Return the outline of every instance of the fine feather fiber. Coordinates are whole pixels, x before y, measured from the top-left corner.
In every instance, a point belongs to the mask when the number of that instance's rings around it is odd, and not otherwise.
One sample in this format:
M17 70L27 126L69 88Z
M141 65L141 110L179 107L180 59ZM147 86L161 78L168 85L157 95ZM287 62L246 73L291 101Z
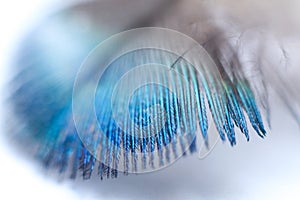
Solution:
M102 178L116 178L120 170L123 174L146 172L145 168L154 170L164 167L181 156L198 151L195 138L203 137L207 150L212 147L208 141L213 128L219 134L221 139L234 146L238 142L235 135L244 134L247 141L256 133L264 139L272 124L272 110L277 108L270 106L270 96L280 98L286 108L286 115L292 115L294 120L300 125L300 88L295 74L299 73L299 68L291 66L289 45L297 35L299 26L295 18L291 1L281 1L263 2L218 0L212 1L189 0L184 1L158 0L151 1L121 0L83 2L59 10L42 20L40 24L26 35L13 62L13 77L10 83L9 103L14 121L9 128L22 147L35 156L46 168L55 169L61 174L66 173L71 179L81 175L85 179L90 179L93 174L97 174ZM201 45L211 65L204 65L200 70L203 76L196 73L194 68L183 58L186 53L193 51L180 42L176 44L169 41L152 41L169 46L176 46L182 53L181 57L150 50L135 52L112 63L110 68L104 74L95 95L96 114L103 133L99 132L91 122L91 113L84 112L88 102L85 95L95 77L96 71L102 67L101 58L93 63L91 69L85 74L79 87L80 112L85 113L78 117L86 120L85 133L79 137L73 119L72 100L77 73L91 51L100 43L114 34L128 30L143 27L160 27L175 30L188 36ZM155 69L148 74L138 73L135 80L144 80L151 76L150 81L159 80L176 88L173 93L167 88L160 86L146 86L132 96L131 102L128 106L130 117L123 115L124 109L118 109L120 119L128 128L129 135L119 129L112 119L113 115L110 104L124 105L122 96L127 90L127 85L122 85L117 103L111 101L110 96L114 91L114 85L131 69L130 65L142 65L149 63L165 64L188 81L188 85L171 76L166 77ZM138 39L133 38L106 49L113 54L127 45L134 44ZM154 121L158 123L143 132L139 129ZM19 123L22 130L14 130L14 123ZM152 137L150 133L159 129L157 136ZM148 107L158 104L162 107L150 109ZM156 127L166 125L162 130ZM129 127L132 120L136 124ZM142 134L142 140L136 135ZM287 13L282 16L277 13ZM128 78L125 83L132 81ZM33 147L27 149L28 144ZM153 92L152 96L147 93Z

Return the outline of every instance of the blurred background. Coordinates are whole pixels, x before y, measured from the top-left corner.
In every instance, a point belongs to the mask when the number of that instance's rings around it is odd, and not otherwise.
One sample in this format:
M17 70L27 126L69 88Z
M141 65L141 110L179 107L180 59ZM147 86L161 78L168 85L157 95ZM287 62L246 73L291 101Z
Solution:
M0 169L1 198L6 199L112 199L221 199L300 199L300 144L300 135L299 126L282 101L275 94L274 90L270 90L271 120L271 131L264 140L252 132L250 142L246 142L241 134L237 134L238 146L232 147L226 143L219 142L211 153L204 160L199 160L197 155L190 156L180 159L168 168L148 174L121 176L117 179L100 181L96 176L84 182L79 178L74 181L52 178L51 174L40 168L30 156L23 155L21 150L17 148L3 135L10 134L6 126L8 113L5 102L9 94L10 82L14 76L15 70L12 66L18 64L22 68L35 59L34 55L43 47L49 48L46 55L40 55L42 60L47 57L55 68L49 70L56 71L55 78L71 82L76 71L66 67L62 69L58 63L62 61L72 67L80 64L90 50L101 41L115 33L140 26L162 26L181 31L201 41L205 40L206 27L201 27L201 22L212 16L222 16L235 19L242 30L263 27L274 34L282 43L288 56L281 65L287 68L277 69L298 92L299 84L298 80L300 59L298 55L300 51L300 17L298 13L300 4L297 0L279 1L257 0L233 1L225 0L203 1L199 0L185 1L156 0L152 1L125 0L99 1L95 3L91 1L78 1L70 0L62 2L57 0L53 0L22 2L13 0L0 2L0 90L1 94L0 119L1 124L0 153L1 164ZM280 58L270 56L271 63L277 63L282 62Z

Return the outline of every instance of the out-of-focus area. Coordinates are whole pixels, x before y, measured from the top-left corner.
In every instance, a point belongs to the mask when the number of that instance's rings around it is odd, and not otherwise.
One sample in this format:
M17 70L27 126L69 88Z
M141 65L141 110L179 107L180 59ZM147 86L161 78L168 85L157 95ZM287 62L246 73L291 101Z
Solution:
M0 143L0 173L1 199L121 199L226 199L300 199L300 133L298 125L281 100L275 97L274 92L270 91L271 117L272 132L263 140L252 133L250 142L246 142L242 136L238 135L238 144L235 148L225 144L219 143L209 156L202 160L197 159L197 155L181 159L168 168L154 173L138 175L122 176L117 179L101 181L95 177L87 181L75 180L75 182L67 180L60 182L46 176L50 175L35 165L26 157L20 156L20 151L10 147L9 139L2 135L8 134L5 126L7 122L7 111L5 105L9 94L10 82L14 71L10 66L22 45L29 48L28 52L23 47L24 61L31 46L30 41L23 41L28 38L35 27L40 26L44 19L58 9L66 8L70 5L80 2L87 3L91 1L77 1L39 0L23 1L10 0L0 2L0 123L1 132ZM68 13L73 16L74 23L69 20L65 28L63 24L51 24L41 29L43 37L48 34L49 40L39 41L39 38L33 38L35 42L54 48L60 45L60 52L48 50L56 63L58 57L67 52L75 52L79 51L88 52L93 45L115 33L131 28L144 25L155 26L162 26L178 30L192 36L196 33L206 32L197 26L201 10L196 7L205 3L213 11L214 15L233 17L237 18L240 25L245 28L268 27L277 37L281 38L285 47L282 59L274 58L275 62L279 62L286 67L278 71L285 73L284 77L289 77L290 84L294 84L296 89L299 89L300 49L300 16L298 12L300 5L298 0L280 1L238 1L216 0L210 2L198 0L188 1L161 1L113 0L114 3L105 3L101 6L93 8L93 4L76 7L73 11L81 15L76 20L76 14ZM84 24L85 29L76 31L74 38L100 32L101 27L92 27L95 22L102 23L103 27L102 35L90 35L96 38L94 42L87 38L75 41L70 38L63 38L63 34L56 35L55 30L68 32L73 30L72 23ZM65 78L61 74L69 74L68 69L62 69L57 65L57 79ZM84 59L86 54L74 62L66 55L64 62L80 65L80 60ZM71 42L61 46L59 39ZM150 22L144 17L150 15L154 22ZM56 19L51 17L50 22L57 23ZM161 11L162 7L167 7L166 11ZM72 36L72 31L65 36ZM75 47L85 47L80 50ZM38 32L32 32L38 36ZM92 14L86 11L91 10Z

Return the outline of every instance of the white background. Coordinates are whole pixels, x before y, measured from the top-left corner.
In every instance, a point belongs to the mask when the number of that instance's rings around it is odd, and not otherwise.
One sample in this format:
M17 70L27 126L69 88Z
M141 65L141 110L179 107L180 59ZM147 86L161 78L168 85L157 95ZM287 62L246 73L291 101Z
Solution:
M5 112L2 101L0 106L1 128L0 151L0 199L7 199L119 199L123 197L127 199L146 198L163 198L216 199L300 199L300 139L299 128L290 116L283 115L284 111L279 101L275 100L271 103L277 107L273 113L273 132L264 141L253 135L250 143L246 143L242 137L238 138L239 145L233 149L226 144L219 144L212 154L204 160L199 160L195 157L184 158L166 170L151 174L139 176L123 177L119 179L100 182L96 180L79 183L75 185L67 181L61 183L46 176L35 166L25 159L20 157L9 145L9 141L3 140L5 117ZM41 17L51 12L52 6L62 2L57 0L36 0L24 1L10 0L0 2L0 82L1 96L6 93L5 84L10 76L7 64L17 45L21 35L35 25ZM199 192L203 189L207 192ZM176 192L176 196L171 195Z

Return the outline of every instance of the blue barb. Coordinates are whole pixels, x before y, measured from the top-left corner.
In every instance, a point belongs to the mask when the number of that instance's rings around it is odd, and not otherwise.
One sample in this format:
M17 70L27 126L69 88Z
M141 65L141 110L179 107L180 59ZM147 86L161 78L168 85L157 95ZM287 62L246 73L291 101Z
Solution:
M260 112L256 102L255 96L247 79L241 76L227 77L221 65L216 69L197 69L188 62L169 52L153 49L146 49L130 52L120 57L109 65L100 79L95 98L95 112L99 124L92 124L91 113L86 113L88 119L84 125L86 131L78 137L72 118L71 101L66 101L49 127L42 140L37 157L44 162L46 167L53 166L57 167L60 173L71 171L71 178L76 178L79 169L82 173L83 178L89 179L96 168L101 178L118 176L118 171L121 170L126 174L149 168L154 169L163 166L187 151L195 152L196 148L195 136L200 132L208 146L208 127L207 104L216 128L222 140L228 140L231 145L236 145L235 127L239 128L249 141L249 133L245 115L247 115L252 126L259 136L264 137L266 133ZM140 66L148 63L154 63L167 66L171 74L165 74L158 70L153 70L148 73L142 73L127 80L128 85L122 85L123 90L116 94L117 99L112 99L113 92L120 79L136 66ZM124 97L127 87L133 81L144 80L142 79L153 80L146 84L142 85L135 90L127 103ZM112 109L117 105L126 105L117 110L119 120L116 120ZM85 99L83 95L81 103L85 105ZM89 87L88 81L82 88Z

